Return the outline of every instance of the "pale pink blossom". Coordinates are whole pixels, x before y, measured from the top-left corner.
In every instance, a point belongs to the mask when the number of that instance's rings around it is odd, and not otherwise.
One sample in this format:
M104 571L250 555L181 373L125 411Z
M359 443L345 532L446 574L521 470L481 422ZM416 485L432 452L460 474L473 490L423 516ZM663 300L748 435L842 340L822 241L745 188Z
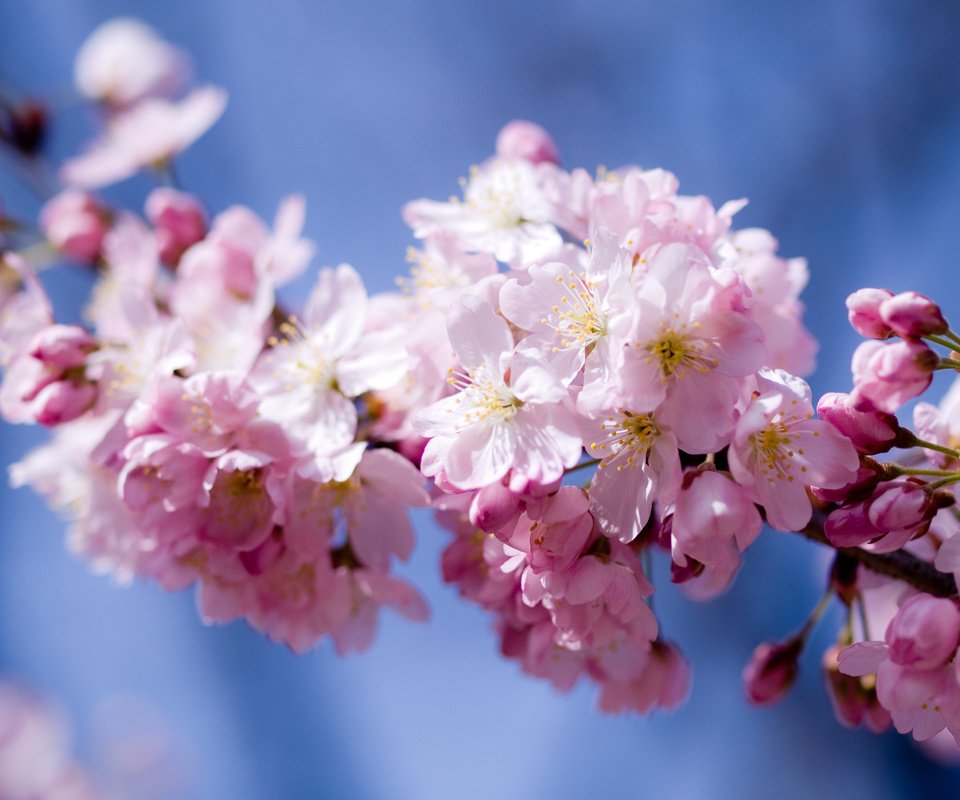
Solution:
M730 253L721 247L725 257L722 263L727 264L741 274L752 295L750 316L762 329L766 356L764 366L786 370L792 374L804 376L814 369L817 342L802 323L804 308L798 297L808 283L809 275L806 260L801 258L785 259L777 255L778 242L767 230L752 228L730 233L729 237Z
M852 444L825 421L814 419L809 386L803 381L781 372L764 370L758 375L758 391L737 422L728 454L733 478L748 491L753 501L764 507L767 523L779 530L800 530L809 522L813 510L805 489L811 485L838 489L856 478L859 459Z
M561 235L551 222L552 208L546 189L554 177L556 168L549 164L535 165L523 160L494 159L471 170L470 178L465 183L463 201L453 198L448 204L424 199L408 203L403 210L404 220L413 228L416 238L445 234L454 235L465 250L489 253L502 263L527 262L548 258L562 246Z
M647 523L655 501L665 505L672 502L680 488L681 470L676 437L655 414L636 414L620 409L594 424L596 439L589 444L588 452L601 460L590 487L590 503L599 529L607 536L628 542L636 538Z
M407 371L407 356L397 331L389 329L365 333L367 295L360 276L348 265L341 265L335 270L323 269L307 302L302 321L294 320L283 325L280 332L283 337L260 358L251 376L253 384L262 397L260 412L265 418L283 424L291 438L301 443L302 452L329 455L353 442L357 421L356 409L351 399L371 390L386 389L398 382Z
M762 527L760 515L744 490L725 475L710 470L688 472L676 500L671 525L673 560L683 567L689 557L706 566L735 568L739 563L741 554L756 538Z
M461 489L478 488L502 479L510 470L545 484L558 478L581 458L582 442L572 411L568 392L546 367L528 356L514 352L513 338L505 320L486 302L468 294L451 311L447 322L450 340L464 373L455 379L459 391L418 412L413 422L416 429L429 440L421 465L426 475L437 475L442 469L451 483Z
M187 97L177 103L155 97L147 99L111 118L102 137L94 141L85 153L66 162L61 169L61 177L67 184L89 189L107 186L130 177L143 168L161 167L200 138L221 116L226 106L226 94L222 89L208 86L193 90Z
M531 267L525 282L515 279L506 282L500 292L501 311L508 321L532 334L522 340L520 347L537 351L546 364L569 386L583 369L583 387L577 399L580 409L601 409L614 386L632 311L632 290L629 279L631 266L629 255L620 249L611 231L596 231L592 244L590 259L585 270L559 262Z
M184 52L160 38L153 29L139 20L128 18L117 18L105 22L87 38L77 53L74 70L75 83L80 92L87 97L118 107L126 106L152 96L169 96L181 88L189 78L190 67L188 58Z
M960 624L960 614L953 600L917 595L907 600L887 628L886 643L873 641L855 643L838 654L840 672L857 677L876 673L876 691L880 704L889 711L897 730L902 733L911 732L917 741L927 740L946 728L956 739L960 738L960 677L955 666Z
M743 288L712 268L703 253L693 246L674 244L661 248L639 280L629 345L624 351L619 390L623 406L635 412L648 413L662 406L658 416L673 430L681 449L691 452L710 452L726 445L733 423L741 379L760 367L764 358L762 332L743 310Z

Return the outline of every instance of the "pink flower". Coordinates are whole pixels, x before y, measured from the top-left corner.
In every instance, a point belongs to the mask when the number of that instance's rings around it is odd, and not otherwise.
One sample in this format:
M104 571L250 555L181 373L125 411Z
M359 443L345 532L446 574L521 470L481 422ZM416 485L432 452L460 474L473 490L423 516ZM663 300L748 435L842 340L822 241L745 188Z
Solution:
M653 643L642 672L636 679L625 682L606 680L601 681L600 710L610 713L615 713L630 710L645 714L656 708L671 711L683 703L689 693L691 676L690 668L677 647L670 643L659 640Z
M804 307L798 298L808 282L809 276L806 260L801 258L785 259L777 255L778 242L767 230L752 228L730 233L728 242L720 243L719 248L724 257L722 265L728 265L742 276L752 295L750 315L763 331L763 338L766 351L765 366L781 369L802 377L813 371L818 344L802 322Z
M808 486L838 488L854 480L860 460L853 445L826 422L813 419L809 386L802 380L777 371L763 370L758 377L758 390L736 424L728 455L733 478L750 493L752 500L765 508L767 523L779 530L799 530L808 523L813 511L806 490Z
M674 560L682 566L689 556L704 565L718 567L738 565L741 553L754 541L762 526L760 515L744 489L719 472L704 470L690 472L685 476L682 488L676 500L671 527Z
M620 391L623 406L634 412L649 413L662 406L658 416L675 432L680 448L688 452L710 452L725 445L734 422L734 409L739 393L739 379L757 370L764 357L761 329L742 311L742 287L735 282L722 283L722 274L712 269L702 252L691 246L675 244L663 247L653 259L637 286L634 318L620 376Z
M583 388L578 398L578 407L595 410L604 406L615 383L630 319L633 294L629 279L631 264L628 254L617 246L616 238L610 231L600 230L595 235L586 271L557 262L529 268L527 283L511 279L501 288L500 301L502 314L517 327L533 332L521 342L521 348L534 350L568 386L584 370Z
M281 424L303 452L327 456L353 443L357 420L356 408L350 399L374 389L386 389L400 380L406 372L407 360L405 351L395 329L365 332L367 295L360 276L348 265L340 265L336 270L326 269L320 273L316 286L308 299L302 320L285 323L280 331L284 337L260 358L250 378L262 398L260 413L266 418Z
M553 210L545 189L556 173L552 164L535 165L525 160L493 159L482 166L473 168L469 180L465 184L463 201L443 203L423 199L408 203L403 210L404 220L412 227L417 238L446 234L454 235L465 250L490 253L499 261L524 263L548 258L557 252L562 244L561 236L551 221Z
M83 262L94 262L100 253L102 243L110 225L110 214L90 193L69 189L62 192L46 203L41 212L40 219L41 229L49 242L68 257Z
M513 120L505 125L497 135L496 146L497 156L506 159L516 159L525 160L535 164L546 162L558 164L560 159L556 144L547 132L539 125L523 120Z
M61 169L61 177L68 184L85 188L98 188L129 178L142 168L163 164L188 147L208 130L221 117L226 105L226 92L214 87L197 88L179 103L157 98L146 99L130 109L119 113L111 119L103 136L92 144L87 152L66 162Z
M479 488L500 480L510 470L544 484L560 478L566 468L574 466L580 458L583 444L569 405L569 394L558 380L537 361L514 352L513 339L506 322L486 302L468 294L452 309L447 323L450 340L464 373L456 379L460 391L418 412L414 419L414 427L429 440L421 465L426 475L437 475L442 469L451 483L461 489Z
M599 528L606 536L629 542L637 537L648 521L655 501L665 505L673 501L680 486L681 470L676 438L657 416L649 414L635 414L621 409L600 422L597 440L589 445L590 454L602 460L590 485L590 504Z
M100 25L85 41L78 52L75 63L75 82L80 92L87 97L118 107L129 105L151 96L169 96L176 92L189 78L189 60L185 53L158 37L154 30L136 19L117 18Z
M903 340L888 344L873 341L862 343L855 352L851 363L855 387L851 395L855 407L870 410L875 408L892 414L906 402L924 392L932 381L933 373L940 360L936 353L923 342L915 340Z
M956 739L960 739L960 679L956 667L960 614L954 601L919 595L906 600L887 628L886 643L871 641L858 643L841 651L838 658L840 672L857 677L876 673L876 691L880 704L889 711L897 730L902 733L912 732L915 739L921 741L931 738L946 727Z

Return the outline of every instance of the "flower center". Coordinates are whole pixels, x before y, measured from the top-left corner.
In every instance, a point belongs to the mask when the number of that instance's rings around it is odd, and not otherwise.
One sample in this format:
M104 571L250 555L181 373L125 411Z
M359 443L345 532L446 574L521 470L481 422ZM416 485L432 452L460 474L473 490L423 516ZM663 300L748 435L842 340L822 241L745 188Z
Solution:
M601 457L599 468L606 468L616 461L616 471L622 471L627 468L634 468L645 462L646 455L661 434L661 430L651 414L636 414L622 409L617 416L611 416L601 424L606 439L590 444L590 450Z
M600 309L600 303L594 288L587 283L585 274L570 271L568 277L557 276L556 281L570 292L561 297L559 304L552 306L553 315L541 321L560 335L560 344L553 350L568 349L585 349L607 334L606 321Z
M702 342L695 340L688 334L685 325L678 329L665 327L657 339L635 345L644 349L658 362L662 374L666 379L675 375L679 377L689 369L694 369L704 374L717 366L718 361L705 355Z
M450 368L447 382L461 389L456 402L465 406L461 420L460 429L481 422L498 422L510 420L523 405L522 401L514 395L503 381L496 381L484 374L486 369L468 370L460 374Z
M803 449L791 449L796 437L790 435L788 424L782 420L769 423L764 429L748 436L748 440L760 467L760 474L771 483L781 479L792 483L795 479L791 472L794 466L793 459L797 454L804 455ZM801 465L801 471L806 472L806 467Z

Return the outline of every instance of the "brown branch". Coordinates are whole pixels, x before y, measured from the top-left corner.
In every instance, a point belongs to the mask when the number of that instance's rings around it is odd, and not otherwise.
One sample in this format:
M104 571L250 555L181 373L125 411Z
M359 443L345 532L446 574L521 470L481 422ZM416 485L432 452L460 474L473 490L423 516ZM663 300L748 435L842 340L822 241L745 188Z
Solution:
M807 527L797 533L811 540L825 545L855 560L864 566L877 573L903 581L928 594L939 597L954 597L959 594L953 575L939 571L930 563L922 560L903 550L882 554L869 552L857 547L842 548L834 547L828 540L822 527L827 516L821 512L815 512L813 518Z

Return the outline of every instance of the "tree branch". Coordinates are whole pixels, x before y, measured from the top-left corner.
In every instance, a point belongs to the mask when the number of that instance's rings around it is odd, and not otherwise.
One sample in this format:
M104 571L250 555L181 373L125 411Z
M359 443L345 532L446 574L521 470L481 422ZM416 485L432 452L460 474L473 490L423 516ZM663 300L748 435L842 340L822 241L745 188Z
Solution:
M954 597L958 595L958 589L953 575L939 571L930 563L922 560L903 550L883 554L868 552L858 547L842 548L834 547L828 540L823 530L826 515L816 510L814 516L808 526L797 533L811 540L825 545L853 559L874 572L906 582L921 591L937 597Z

